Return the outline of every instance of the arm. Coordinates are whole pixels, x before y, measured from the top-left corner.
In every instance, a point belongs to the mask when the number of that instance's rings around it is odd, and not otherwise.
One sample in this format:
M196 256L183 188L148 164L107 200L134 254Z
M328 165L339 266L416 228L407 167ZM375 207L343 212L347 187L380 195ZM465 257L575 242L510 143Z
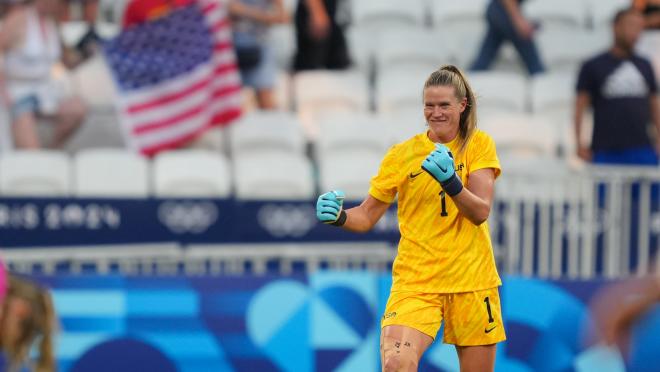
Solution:
M304 0L310 15L309 24L311 34L317 39L324 39L328 35L330 28L330 19L327 13L323 0Z
M649 98L650 102L650 109L651 119L654 126L656 130L656 152L660 155L660 106L659 102L660 98L658 95L653 95Z
M591 161L591 153L590 149L586 146L582 145L581 140L583 115L585 111L590 104L590 97L588 93L584 91L580 91L577 95L575 103L574 116L574 126L576 145L576 152L579 158L585 161Z
M0 24L0 99L2 103L8 106L10 104L9 100L9 96L6 88L4 72L4 68L2 68L2 63L4 63L4 54L14 46L14 45L19 39L25 24L25 15L21 7L17 7L13 6Z
M524 39L530 39L534 32L534 27L524 16L521 11L518 1L514 0L499 0L511 19L511 20L519 35Z
M390 204L381 201L369 195L359 206L346 210L347 218L345 223L342 227L347 230L355 232L368 232L380 219L389 207Z
M468 175L467 186L459 193L452 198L459 211L475 225L479 225L486 221L489 215L493 197L495 174L492 168L486 168L474 171Z

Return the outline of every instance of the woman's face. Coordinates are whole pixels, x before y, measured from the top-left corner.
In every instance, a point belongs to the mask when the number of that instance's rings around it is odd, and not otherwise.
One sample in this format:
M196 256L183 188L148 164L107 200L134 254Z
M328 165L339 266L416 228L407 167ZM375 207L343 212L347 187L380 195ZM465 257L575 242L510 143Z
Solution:
M451 86L432 86L424 89L423 99L424 101L424 116L431 132L431 139L435 142L441 142L445 143L454 139L458 133L461 113L465 110L467 102L466 97L461 100L456 98L455 92L455 88Z

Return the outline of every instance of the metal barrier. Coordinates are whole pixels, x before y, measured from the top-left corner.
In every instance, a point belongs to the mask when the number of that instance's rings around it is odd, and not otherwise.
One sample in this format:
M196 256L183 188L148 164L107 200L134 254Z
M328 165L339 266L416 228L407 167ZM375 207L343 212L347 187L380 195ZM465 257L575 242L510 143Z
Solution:
M577 170L533 170L505 173L496 184L496 202L489 222L496 251L501 259L500 266L504 273L543 277L591 278L598 277L612 278L646 274L652 270L652 261L660 245L660 203L659 198L660 172L657 168L641 167L626 167L593 166Z

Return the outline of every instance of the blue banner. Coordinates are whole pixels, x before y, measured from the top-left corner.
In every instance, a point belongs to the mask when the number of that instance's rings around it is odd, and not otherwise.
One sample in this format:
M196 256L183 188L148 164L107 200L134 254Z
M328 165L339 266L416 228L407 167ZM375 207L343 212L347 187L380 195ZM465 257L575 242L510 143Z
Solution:
M61 332L57 340L57 357L61 371L137 371L379 371L379 323L391 284L389 273L355 272L319 272L308 276L224 277L173 277L68 276L46 277L38 279L53 289L55 304L61 324ZM660 317L659 306L643 318L633 331L630 356L626 363L615 353L593 344L593 320L589 305L601 289L612 284L607 282L546 281L506 276L500 289L507 341L498 345L496 371L625 371L648 371L660 365L660 356L657 352ZM420 371L459 371L454 346L440 343L441 334L427 351L420 366Z
M45 246L63 246L161 242L198 243L235 243L341 241L367 240L397 242L399 235L396 214L396 206L392 206L384 217L372 231L366 234L355 234L318 223L313 202L290 201L264 202L250 202L231 199L97 199L72 198L68 199L0 198L0 247L7 248Z

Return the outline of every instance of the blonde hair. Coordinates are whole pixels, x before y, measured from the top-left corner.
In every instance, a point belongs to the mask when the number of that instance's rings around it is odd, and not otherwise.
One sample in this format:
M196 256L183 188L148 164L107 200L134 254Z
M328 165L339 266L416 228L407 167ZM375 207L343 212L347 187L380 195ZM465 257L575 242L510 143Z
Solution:
M468 101L465 109L461 114L459 124L458 143L459 153L463 152L469 140L476 130L477 125L476 100L473 91L464 75L460 69L453 65L444 65L429 75L424 85L424 90L429 87L440 86L450 86L454 87L456 98L461 102L465 97Z
M10 359L10 371L19 370L21 366L27 359L33 343L38 339L38 356L35 361L34 370L38 372L55 371L56 367L53 346L53 340L56 322L56 317L50 293L47 289L25 279L9 274L8 279L8 291L5 301L6 305L13 299L20 299L26 301L30 308L29 316L20 324L21 336L16 340L7 340L6 335L2 335L2 347Z

